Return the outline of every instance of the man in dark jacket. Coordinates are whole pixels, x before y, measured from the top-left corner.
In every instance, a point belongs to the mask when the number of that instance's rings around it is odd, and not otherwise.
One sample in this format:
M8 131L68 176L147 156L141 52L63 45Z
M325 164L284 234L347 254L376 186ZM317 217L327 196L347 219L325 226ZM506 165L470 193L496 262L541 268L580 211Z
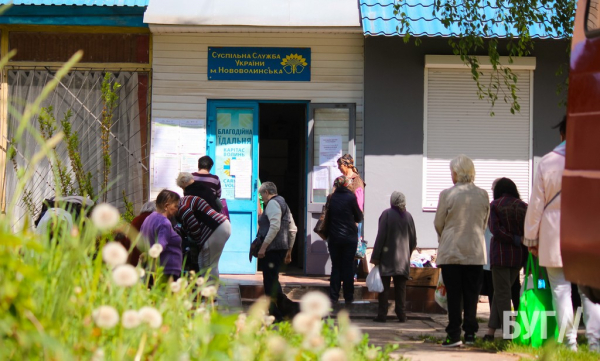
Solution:
M410 213L406 211L406 200L404 194L397 192L393 192L390 199L390 208L383 211L379 219L379 227L371 259L371 263L378 265L384 289L379 295L379 306L378 315L373 321L378 322L386 322L388 310L388 300L391 280L393 276L395 295L395 312L400 322L406 322L405 303L406 295L405 291L406 283L409 277L411 255L417 244L416 232L414 222Z
M333 304L338 302L340 290L343 282L343 290L345 303L347 307L352 304L354 297L354 280L353 263L357 248L358 242L358 232L357 223L361 222L363 218L363 214L358 205L357 199L353 192L348 189L350 182L345 176L341 176L335 179L334 186L335 190L329 201L327 220L327 229L329 230L328 247L332 264L330 280L330 298Z

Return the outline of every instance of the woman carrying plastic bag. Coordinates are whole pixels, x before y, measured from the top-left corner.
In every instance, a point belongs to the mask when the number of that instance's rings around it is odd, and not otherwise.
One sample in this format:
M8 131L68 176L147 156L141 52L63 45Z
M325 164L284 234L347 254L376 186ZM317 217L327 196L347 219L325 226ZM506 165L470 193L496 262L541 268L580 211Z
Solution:
M395 312L399 322L406 322L405 304L406 296L406 282L409 276L410 257L416 246L417 241L415 228L412 216L406 209L406 198L401 192L393 192L390 199L391 207L383 212L380 217L378 232L371 259L371 263L377 266L370 272L369 277L375 278L374 283L378 278L384 287L378 296L379 302L378 314L374 322L386 322L388 310L388 295L392 278L394 282Z

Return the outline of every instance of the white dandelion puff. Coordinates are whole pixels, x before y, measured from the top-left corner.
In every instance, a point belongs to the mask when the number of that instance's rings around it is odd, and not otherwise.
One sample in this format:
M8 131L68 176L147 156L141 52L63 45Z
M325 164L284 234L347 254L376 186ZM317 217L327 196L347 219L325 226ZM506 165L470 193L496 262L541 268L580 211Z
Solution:
M104 231L108 231L116 227L120 220L120 215L118 209L110 204L106 203L101 203L94 207L91 215L91 219L93 223L99 230Z
M74 293L76 294L80 294L82 292L82 288L78 286L74 287Z
M200 287L200 286L204 285L205 281L206 280L202 277L198 277L196 280L196 285Z
M119 316L115 308L111 306L104 305L99 307L92 312L92 317L97 326L101 328L109 329L117 325L119 320Z
M214 297L217 293L217 288L214 286L208 286L201 291L201 294L203 297L210 298Z
M376 359L378 355L378 351L375 349L369 349L365 354L366 358L369 360L374 360Z
M142 321L138 311L134 310L128 310L122 313L121 322L124 328L129 329L131 329L137 327L141 324Z
M112 267L113 267L127 263L128 253L124 246L120 243L116 242L108 242L104 247L102 251L102 256L105 263Z
M282 337L277 335L274 335L267 338L266 343L267 349L271 355L275 356L279 356L285 353L285 352L287 348L287 344L286 340Z
M163 251L163 247L159 243L155 243L150 249L148 253L151 258L158 258L162 252Z
M319 335L310 335L306 337L305 337L302 344L302 347L308 350L319 351L324 348L325 344L325 341L323 337Z
M140 317L142 321L148 325L153 328L159 328L162 324L162 316L158 310L152 307L145 306L141 308L138 312Z
M138 269L138 273L140 278L144 278L144 277L146 273L144 269L142 268L138 268L137 271Z
M103 361L105 356L105 354L102 348L98 348L94 353L91 359L91 361Z
M331 302L328 296L321 292L313 291L314 292L309 292L302 297L300 303L300 307L301 311L315 316L321 318L326 316L329 314L331 307Z
M347 361L348 358L343 350L339 348L332 348L327 350L322 354L321 359L323 361Z
M292 321L292 325L295 331L299 333L304 335L311 334L319 334L322 326L321 320L314 315L303 312L301 312L294 317Z
M139 278L139 274L135 267L128 264L118 266L114 269L112 274L114 282L119 286L126 287L130 287L134 285L138 282Z
M362 337L362 333L360 329L360 328L355 325L351 325L347 327L346 331L340 334L340 343L345 344L355 345L359 343L361 341Z
M186 300L183 302L183 306L185 310L189 310L191 309L193 305L191 304L193 303L188 300Z
M170 288L173 293L178 293L181 289L181 284L177 282L171 282L170 284Z
M269 326L273 324L275 320L275 317L271 315L267 316L264 316L263 321L263 322L265 326Z

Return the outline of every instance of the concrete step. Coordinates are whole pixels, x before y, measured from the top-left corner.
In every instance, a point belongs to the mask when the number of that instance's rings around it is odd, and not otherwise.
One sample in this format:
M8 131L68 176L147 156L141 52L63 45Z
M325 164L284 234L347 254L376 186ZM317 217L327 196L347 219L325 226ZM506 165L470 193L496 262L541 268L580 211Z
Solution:
M431 313L442 314L447 313L435 302L434 295L436 289L432 287L410 286L406 286L406 301L405 308L407 312ZM352 311L352 315L364 313L372 315L377 313L378 297L378 293L369 292L367 287L363 285L355 285L354 290L354 307L357 311ZM321 284L284 284L282 287L284 293L289 299L297 301L301 299L303 295L309 292L314 291L322 292L329 295L329 286ZM254 285L240 285L240 292L242 300L252 301L264 295L264 289L262 285L252 284ZM391 314L394 315L394 287L391 287L389 296ZM338 304L342 308L344 304L343 297L341 295Z

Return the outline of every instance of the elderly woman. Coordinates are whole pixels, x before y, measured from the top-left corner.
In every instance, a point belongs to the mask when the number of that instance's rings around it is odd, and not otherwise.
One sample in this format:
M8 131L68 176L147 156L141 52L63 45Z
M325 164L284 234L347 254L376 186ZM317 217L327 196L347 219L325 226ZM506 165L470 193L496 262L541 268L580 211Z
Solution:
M487 192L473 184L475 177L475 169L472 160L464 155L460 155L450 162L451 175L454 186L441 192L435 217L434 224L439 240L437 263L440 267L447 292L449 325L446 327L447 337L441 346L448 347L456 347L461 345L461 324L465 334L465 344L473 344L479 326L476 317L478 298L482 282L483 272L483 266L486 262L486 248L484 234L488 221L490 206ZM461 317L464 310L464 323Z
M200 252L198 261L201 273L210 270L210 274L215 278L219 279L219 271L218 264L226 243L231 234L231 225L227 217L211 207L209 203L204 199L200 197L192 195L186 195L179 201L179 208L177 212L177 219L182 225L184 230L196 243ZM191 173L181 172L177 179L177 184L184 189L184 194L187 189L184 185L194 183Z
M350 189L350 181L346 176L341 176L335 179L334 186L335 191L331 196L326 221L329 232L328 247L332 264L330 280L330 298L333 304L338 302L341 286L343 281L344 298L346 306L350 306L353 302L354 294L354 278L353 263L356 252L358 242L357 233L358 232L357 223L361 222L363 218L363 214L357 202L357 198Z
M218 197L215 195L214 190L209 187L206 182L197 180L192 173L184 172L180 172L176 180L176 184L183 190L184 196L196 196L201 198L208 203L210 207L218 212L220 212L222 208L222 205Z
M379 305L378 314L374 322L386 322L388 309L388 296L392 276L394 281L395 301L395 311L399 322L406 322L405 305L406 294L405 292L406 282L409 276L410 258L417 244L416 232L414 222L410 213L406 211L406 200L404 194L396 191L391 194L390 202L391 208L384 210L379 219L379 227L371 259L371 263L379 266L381 278L384 286L384 291L379 294Z
M164 275L166 279L171 278L176 281L180 276L182 271L182 259L181 238L173 228L171 221L175 216L178 210L180 197L177 193L164 189L158 195L156 201L156 211L152 212L144 221L140 229L141 234L147 238L152 246L156 243L161 245L163 250L160 254L160 265L164 267Z

